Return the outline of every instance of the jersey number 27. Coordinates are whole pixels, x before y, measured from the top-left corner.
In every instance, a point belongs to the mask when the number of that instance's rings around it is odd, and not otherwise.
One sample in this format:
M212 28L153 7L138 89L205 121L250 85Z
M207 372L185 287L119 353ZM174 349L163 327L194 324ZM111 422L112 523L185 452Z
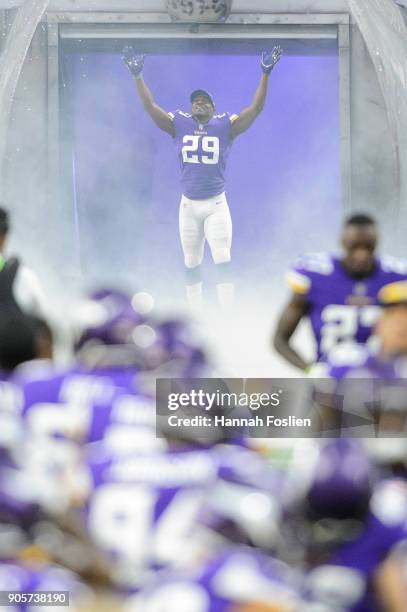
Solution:
M321 350L326 354L330 352L336 345L343 341L356 341L356 336L360 326L371 328L376 322L379 316L380 308L375 305L359 307L348 305L337 305L333 304L326 307L322 310L321 317L323 324L321 331Z
M182 150L183 162L197 164L201 163L206 164L217 164L219 160L219 137L192 135L185 135L183 138L183 146ZM200 139L202 139L202 153L198 154Z

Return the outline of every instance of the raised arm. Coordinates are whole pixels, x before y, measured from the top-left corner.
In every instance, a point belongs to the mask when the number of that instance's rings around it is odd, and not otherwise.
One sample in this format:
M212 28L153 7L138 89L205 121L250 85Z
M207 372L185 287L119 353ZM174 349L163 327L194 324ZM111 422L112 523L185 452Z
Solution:
M261 59L261 66L263 73L251 105L241 111L238 117L232 124L231 133L232 138L234 138L248 129L252 124L263 109L265 104L268 87L269 76L276 63L278 62L282 54L282 50L280 46L275 46L271 52L263 52Z
M273 339L273 345L276 351L286 359L289 363L302 370L306 370L309 365L290 344L290 340L302 318L307 314L309 306L306 297L300 294L293 293L292 297L280 316Z
M135 79L136 89L141 100L144 108L150 116L154 122L159 128L174 137L174 129L172 120L166 111L161 108L155 101L151 92L144 81L143 74L145 55L136 54L132 47L128 46L122 50L123 60L126 64Z

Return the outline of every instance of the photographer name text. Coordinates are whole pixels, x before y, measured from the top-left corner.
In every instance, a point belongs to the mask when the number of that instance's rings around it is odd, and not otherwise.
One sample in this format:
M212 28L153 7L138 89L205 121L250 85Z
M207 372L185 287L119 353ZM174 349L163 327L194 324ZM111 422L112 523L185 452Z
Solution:
M168 423L170 427L206 427L211 428L215 426L226 428L257 427L279 427L283 428L312 427L311 419L307 418L301 418L291 415L283 418L272 415L267 415L266 419L257 415L249 418L245 417L239 417L233 418L222 415L217 415L210 417L199 415L192 417L180 417L176 415L170 415L168 418Z

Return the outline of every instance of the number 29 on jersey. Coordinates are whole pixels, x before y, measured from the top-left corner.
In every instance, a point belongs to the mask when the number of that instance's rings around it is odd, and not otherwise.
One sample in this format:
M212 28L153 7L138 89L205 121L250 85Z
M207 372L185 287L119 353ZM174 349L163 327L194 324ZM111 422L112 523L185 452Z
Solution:
M201 163L209 165L212 164L217 164L219 160L219 138L212 136L190 135L185 135L183 138L183 145L182 150L183 162L186 163L200 164ZM202 153L198 150L201 149Z

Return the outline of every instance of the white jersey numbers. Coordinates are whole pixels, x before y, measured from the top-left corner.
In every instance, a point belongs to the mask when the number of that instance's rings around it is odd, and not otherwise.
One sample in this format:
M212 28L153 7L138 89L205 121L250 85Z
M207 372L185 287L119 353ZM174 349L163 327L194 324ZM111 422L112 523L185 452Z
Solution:
M188 163L197 164L201 163L206 164L217 164L219 161L219 138L214 136L186 135L183 138L183 143L182 154L184 163ZM200 141L201 140L202 149L203 153L199 155L198 152Z
M352 340L356 334L359 325L371 327L376 323L380 313L380 308L377 306L368 306L360 307L345 305L336 305L332 304L324 308L321 314L323 325L321 332L322 337L321 342L321 351L327 354L339 343L345 340Z

